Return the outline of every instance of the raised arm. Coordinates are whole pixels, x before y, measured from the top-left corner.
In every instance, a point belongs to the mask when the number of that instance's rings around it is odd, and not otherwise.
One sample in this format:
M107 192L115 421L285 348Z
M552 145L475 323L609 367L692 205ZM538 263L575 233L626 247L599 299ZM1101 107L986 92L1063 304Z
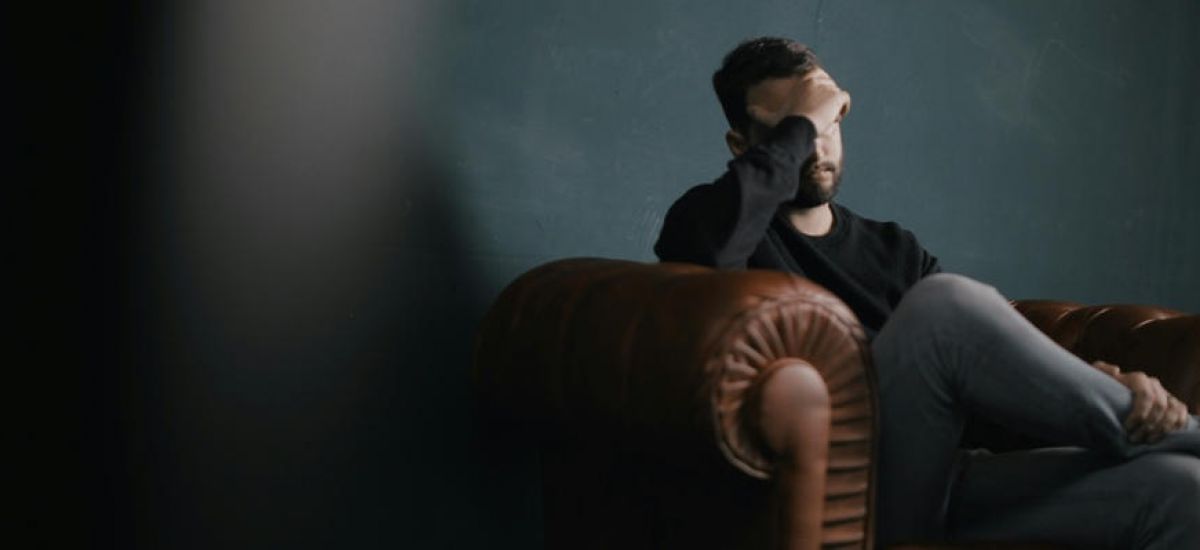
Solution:
M816 132L813 125L806 117L793 116L785 119L773 128L767 141L752 147L728 163L728 170L714 182L692 188L673 204L668 212L654 251L661 260L693 263L719 268L744 268L749 257L763 238L772 217L780 206L796 195L801 168L805 160L812 152Z
M694 187L673 204L666 217L655 251L661 260L695 263L720 268L745 268L747 260L764 237L771 220L779 207L795 197L803 164L813 153L817 137L831 130L849 111L850 95L838 87L824 70L816 69L808 73L764 80L747 91L746 111L751 127L730 130L727 137L736 158L729 162L727 171L713 183Z

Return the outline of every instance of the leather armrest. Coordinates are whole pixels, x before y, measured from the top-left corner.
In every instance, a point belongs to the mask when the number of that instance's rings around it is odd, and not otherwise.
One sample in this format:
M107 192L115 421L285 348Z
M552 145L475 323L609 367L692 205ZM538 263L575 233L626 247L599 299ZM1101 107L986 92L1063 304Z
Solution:
M480 325L475 352L475 382L489 400L529 421L613 429L655 437L687 433L709 440L714 437L733 463L757 478L769 476L773 452L749 429L760 421L742 407L758 390L756 384L783 359L801 359L817 368L837 400L868 394L868 348L861 328L849 310L833 294L802 278L770 271L718 271L686 264L646 264L615 260L581 258L555 261L524 274L503 291Z
M862 329L850 310L830 292L800 277L773 271L721 271L685 264L650 264L604 259L568 259L545 264L518 278L502 292L483 320L476 340L474 378L485 399L523 420L536 423L550 431L657 448L686 461L707 452L751 475L785 485L782 501L805 495L817 501L805 508L806 518L779 518L785 523L808 523L783 527L786 537L803 530L808 541L788 547L810 547L813 521L827 524L818 536L827 542L860 540L870 536L868 516L875 419L868 344ZM785 515L799 510L796 502L780 507ZM804 436L793 432L801 424L811 426Z
M1059 344L1086 361L1101 360L1118 365L1125 370L1138 370L1159 378L1165 388L1187 404L1192 413L1200 413L1200 317L1158 307L1131 305L1086 306L1068 302L1045 300L1024 300L1015 303L1017 309Z

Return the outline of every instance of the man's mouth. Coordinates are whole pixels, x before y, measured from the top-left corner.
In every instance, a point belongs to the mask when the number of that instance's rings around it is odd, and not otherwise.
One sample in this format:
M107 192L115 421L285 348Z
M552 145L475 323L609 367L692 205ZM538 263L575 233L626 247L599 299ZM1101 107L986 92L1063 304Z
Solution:
M815 176L824 173L833 173L835 170L835 166L830 163L825 163L823 162L812 165L807 171L808 175Z

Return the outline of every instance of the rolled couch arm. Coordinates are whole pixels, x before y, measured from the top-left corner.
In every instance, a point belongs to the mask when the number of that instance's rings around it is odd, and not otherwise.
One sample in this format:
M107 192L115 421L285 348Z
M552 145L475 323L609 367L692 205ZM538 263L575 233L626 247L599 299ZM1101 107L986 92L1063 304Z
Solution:
M555 431L618 439L667 453L715 453L748 475L801 489L816 505L797 511L803 499L784 487L779 521L784 547L815 547L823 542L869 546L872 461L875 435L874 385L865 335L850 310L830 292L800 277L772 271L718 271L685 264L650 264L604 259L568 259L545 264L520 277L503 291L483 320L476 343L474 377L485 399L523 420ZM811 430L829 434L815 442L788 432L804 422L779 421L777 417L806 412L817 415ZM823 475L805 477L815 464Z
M1047 300L1022 300L1014 303L1018 310L1040 329L1065 348L1086 361L1101 360L1118 365L1124 370L1142 371L1161 380L1163 386L1187 405L1193 414L1200 413L1200 316L1152 306L1130 305L1085 306L1075 303Z

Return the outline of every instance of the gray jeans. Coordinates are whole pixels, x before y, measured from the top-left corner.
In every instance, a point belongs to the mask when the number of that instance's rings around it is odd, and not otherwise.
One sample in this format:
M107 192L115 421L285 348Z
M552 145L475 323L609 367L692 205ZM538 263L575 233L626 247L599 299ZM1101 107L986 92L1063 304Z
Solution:
M1200 426L1194 416L1188 429L1175 432L1153 445L1130 444L1121 423L1132 403L1130 390L1066 351L1025 320L995 289L962 276L941 274L926 278L909 291L871 344L879 382L881 413L877 537L881 547L897 542L953 540L1050 542L1095 547L1132 548L1200 548ZM959 449L966 420L975 416L1062 447L997 454Z

